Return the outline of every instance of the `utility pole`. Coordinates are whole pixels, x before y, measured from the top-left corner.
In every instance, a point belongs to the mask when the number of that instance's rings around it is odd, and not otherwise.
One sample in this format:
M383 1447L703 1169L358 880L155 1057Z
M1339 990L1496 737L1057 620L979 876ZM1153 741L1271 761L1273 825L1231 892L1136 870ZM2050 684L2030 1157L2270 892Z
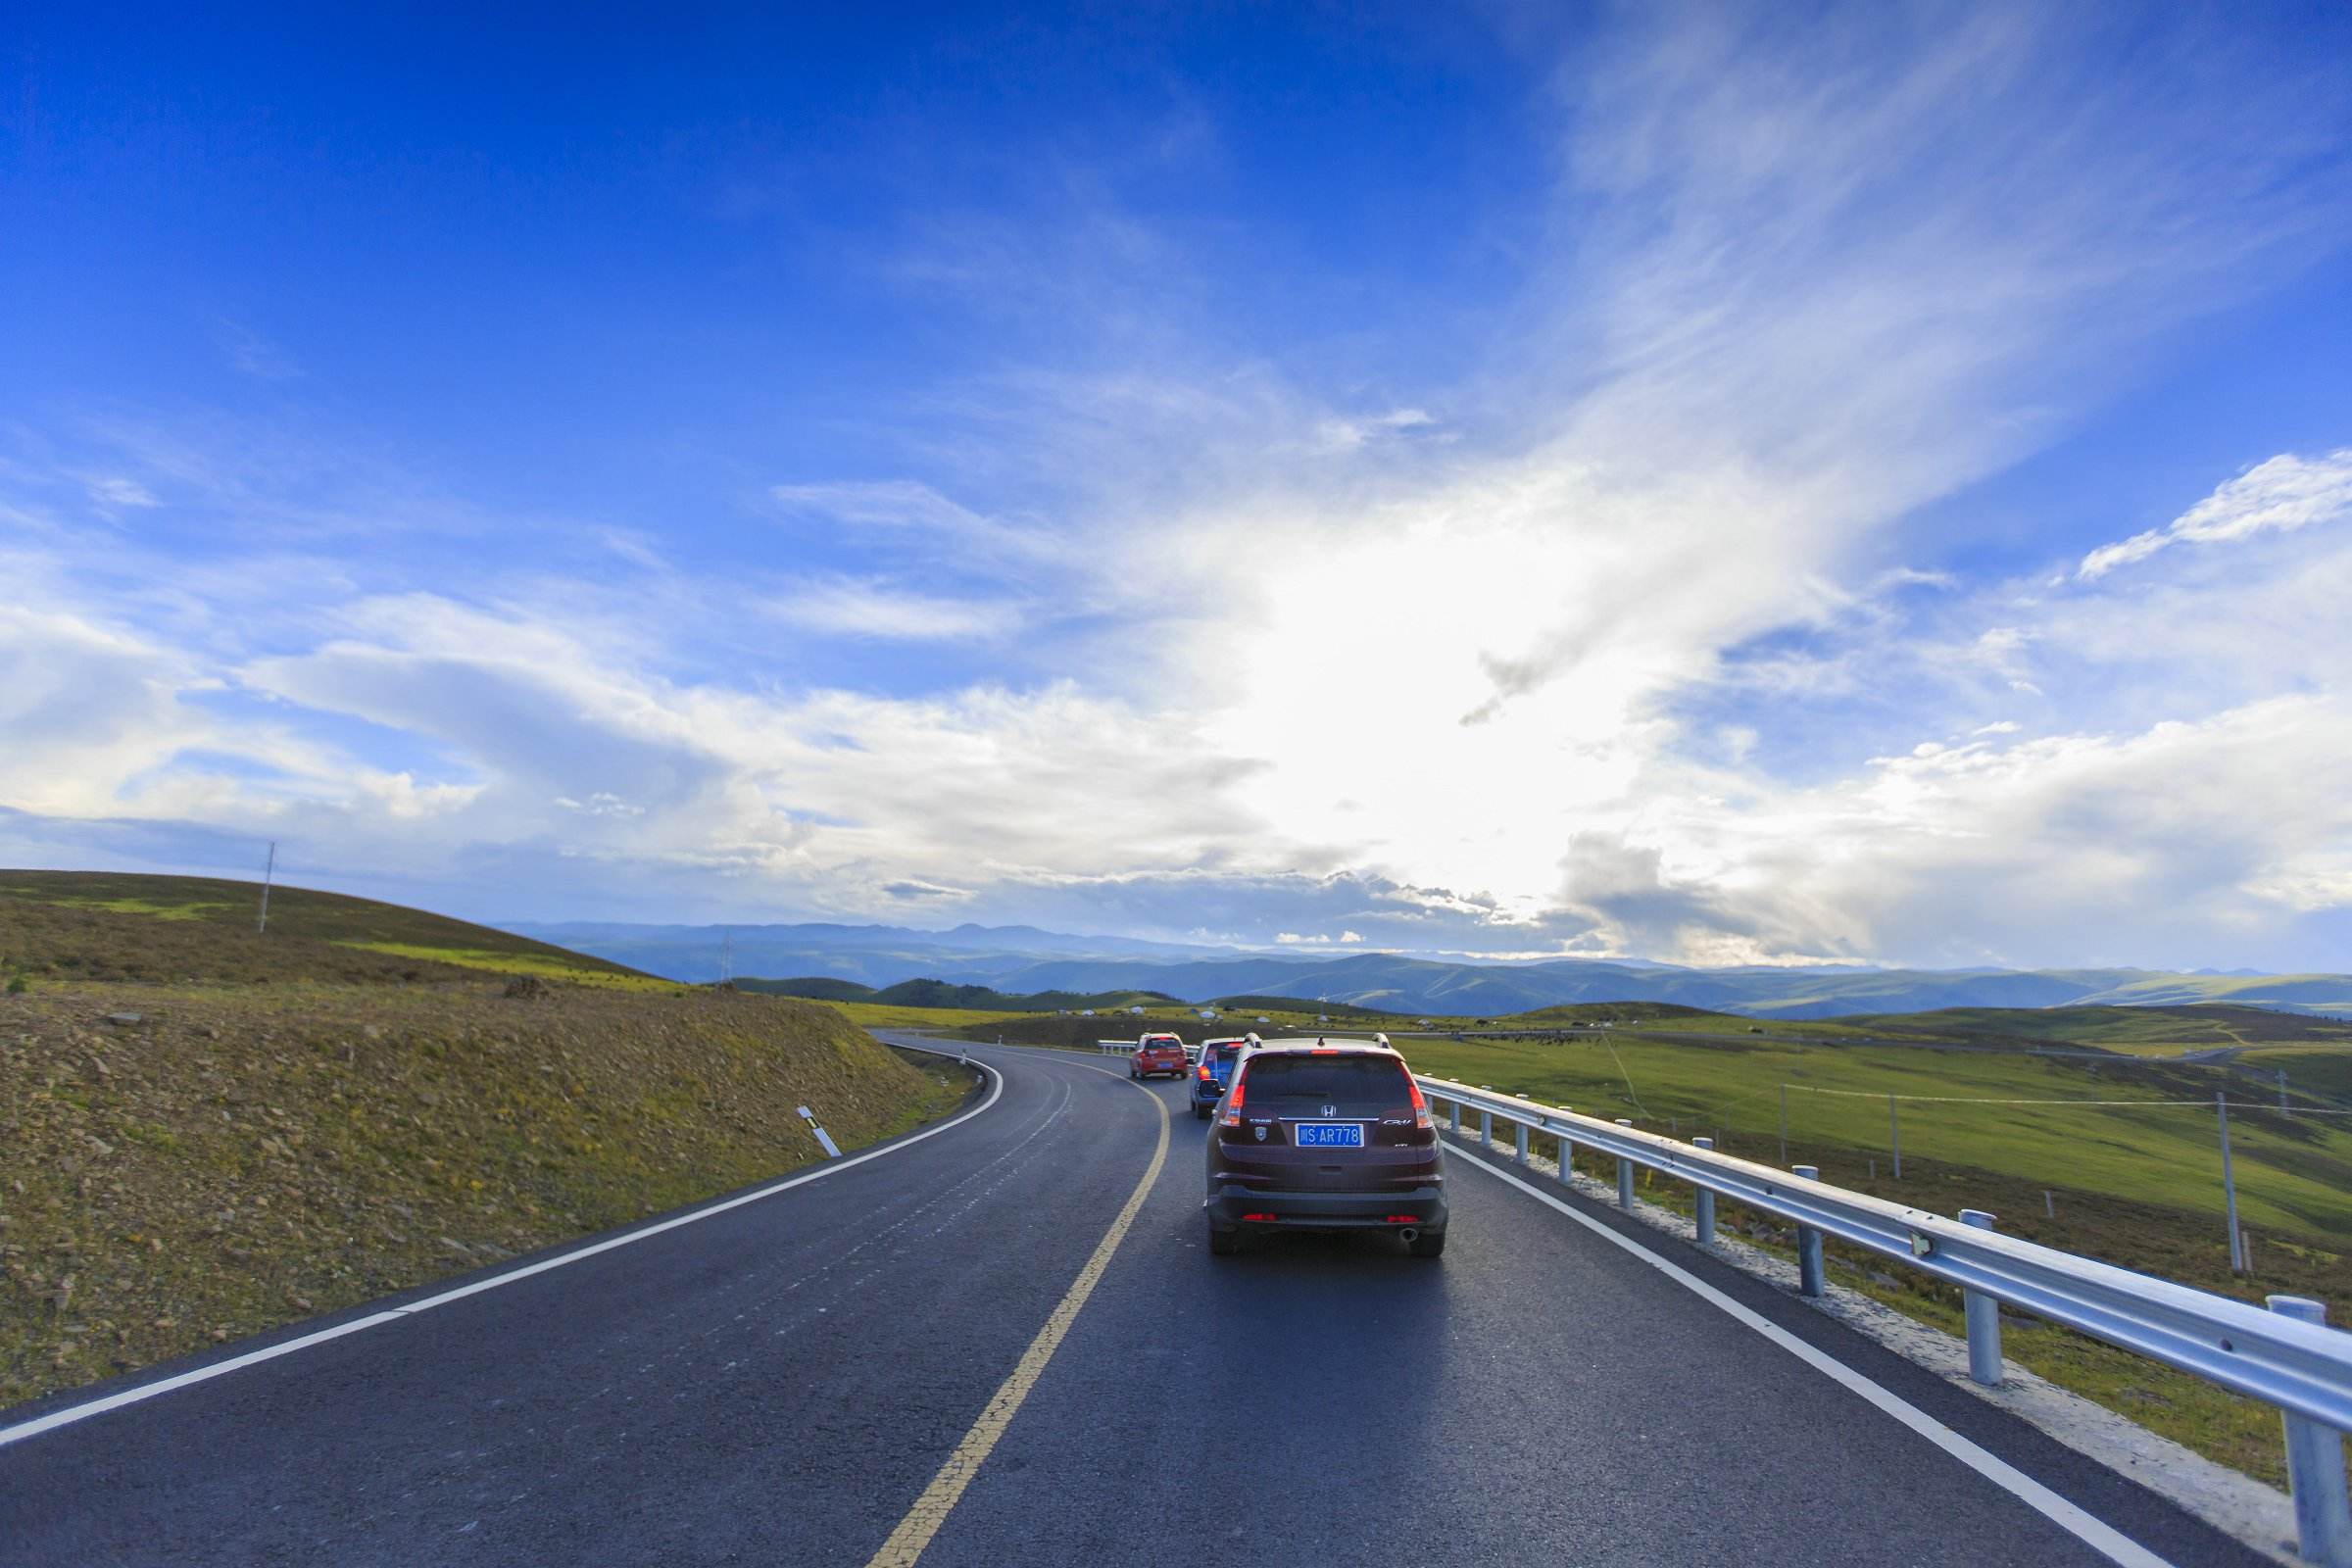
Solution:
M1779 1087L1780 1112L1780 1152L1782 1164L1788 1162L1788 1116L1787 1086L1784 1082Z
M722 943L722 954L720 963L720 983L731 984L733 979L732 968L731 928L725 928Z
M1890 1137L1892 1159L1892 1178L1898 1182L1901 1178L1901 1165L1897 1097L1890 1093L1888 1099Z
M266 934L269 899L273 875L275 842L271 841L269 847L265 875L265 883L261 898L259 915L257 922L257 934Z
M2230 1263L2233 1272L2244 1272L2244 1249L2238 1218L2229 1133L2229 1123L2226 1092L2217 1092L2217 1105L2229 1233Z

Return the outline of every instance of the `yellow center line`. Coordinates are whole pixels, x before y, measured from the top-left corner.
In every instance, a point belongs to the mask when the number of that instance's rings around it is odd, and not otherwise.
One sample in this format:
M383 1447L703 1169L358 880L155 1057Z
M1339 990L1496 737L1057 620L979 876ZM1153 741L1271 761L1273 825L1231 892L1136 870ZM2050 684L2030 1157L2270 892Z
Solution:
M975 1422L869 1563L866 1568L912 1568L1006 1429L1083 1307L1162 1169L1170 1138L1170 1116L1159 1095L1143 1090L1158 1113L1158 1141L1146 1172L1058 1304Z

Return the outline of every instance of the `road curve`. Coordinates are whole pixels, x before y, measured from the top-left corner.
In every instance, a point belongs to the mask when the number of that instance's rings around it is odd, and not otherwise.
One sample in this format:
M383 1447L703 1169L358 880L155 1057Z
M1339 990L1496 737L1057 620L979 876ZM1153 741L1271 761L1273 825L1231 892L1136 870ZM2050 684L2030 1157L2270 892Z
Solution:
M1409 1260L1380 1238L1294 1238L1235 1259L1209 1260L1200 1219L1199 1135L1174 1084L1138 1090L1118 1066L1070 1054L974 1046L1003 1078L996 1104L934 1137L647 1240L0 1446L0 1564L868 1563L976 1428L1095 1255L1150 1166L1165 1104L1176 1115L1174 1147L1085 1299L921 1553L923 1564L1255 1562L1304 1555L1356 1567L1505 1557L1602 1563L2092 1564L2112 1560L1684 1286L1505 1183L1453 1160L1453 1235L1444 1260ZM1766 1286L1572 1198L1569 1202L1884 1387L2181 1568L2268 1560Z

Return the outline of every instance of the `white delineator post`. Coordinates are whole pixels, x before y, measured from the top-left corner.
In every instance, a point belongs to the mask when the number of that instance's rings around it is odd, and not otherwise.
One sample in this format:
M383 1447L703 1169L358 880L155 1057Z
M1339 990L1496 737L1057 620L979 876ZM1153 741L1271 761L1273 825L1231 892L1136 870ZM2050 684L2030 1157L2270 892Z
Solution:
M1971 1379L1986 1387L2001 1387L2003 1376L1998 1300L1972 1289L1964 1289L1964 1307ZM1985 1230L1994 1229L1995 1215L1980 1209L1962 1209L1958 1217L1963 1224Z
M1710 1189L1700 1186L1695 1189L1695 1242L1701 1246L1713 1245L1715 1226L1715 1193ZM1712 1151L1715 1141L1710 1137L1697 1137L1692 1140L1693 1147L1705 1151Z
M1634 1169L1632 1160L1619 1156L1617 1164L1618 1207L1631 1212L1634 1206ZM1615 1118L1617 1125L1630 1128L1633 1124L1629 1118Z
M839 1158L841 1152L829 1135L817 1122L809 1106L803 1105L798 1107L799 1113L806 1121L817 1142L829 1157Z
M2281 1412L2292 1501L2297 1525L2300 1555L2321 1568L2352 1568L2352 1494L2348 1494L2342 1434L2298 1414ZM2326 1323L2326 1306L2321 1300L2282 1295L2270 1295L2266 1301L2272 1311L2314 1324Z

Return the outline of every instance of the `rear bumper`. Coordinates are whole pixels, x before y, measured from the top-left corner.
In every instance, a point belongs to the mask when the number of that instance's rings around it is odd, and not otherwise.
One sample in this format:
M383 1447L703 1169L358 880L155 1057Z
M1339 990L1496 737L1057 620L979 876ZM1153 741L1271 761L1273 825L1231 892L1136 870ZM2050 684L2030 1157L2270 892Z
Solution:
M1425 1233L1445 1230L1448 1212L1443 1188L1435 1185L1406 1190L1379 1192L1281 1192L1226 1185L1210 1192L1202 1207L1216 1228L1315 1230L1402 1229L1404 1222L1391 1220L1390 1215L1415 1215L1412 1225ZM1245 1215L1272 1214L1275 1218L1244 1220Z

